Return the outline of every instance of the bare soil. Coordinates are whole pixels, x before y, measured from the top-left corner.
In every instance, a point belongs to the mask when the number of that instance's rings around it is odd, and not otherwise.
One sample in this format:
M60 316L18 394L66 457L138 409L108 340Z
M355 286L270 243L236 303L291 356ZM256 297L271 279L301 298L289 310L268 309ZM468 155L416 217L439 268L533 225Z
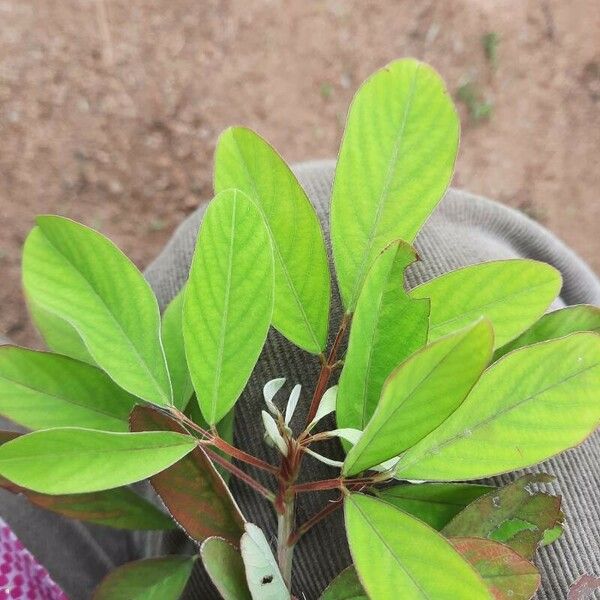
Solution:
M21 245L37 213L60 213L94 226L115 240L142 268L152 259L175 227L197 204L211 195L212 152L220 130L232 124L246 124L266 136L290 162L336 155L345 115L353 91L369 73L396 57L414 56L434 64L455 94L471 97L472 116L462 101L463 136L454 184L523 209L549 227L600 271L600 168L600 2L596 0L353 0L0 0L0 331L21 343L37 343L23 304L19 275ZM482 37L487 35L488 47L497 36L496 65L485 55Z

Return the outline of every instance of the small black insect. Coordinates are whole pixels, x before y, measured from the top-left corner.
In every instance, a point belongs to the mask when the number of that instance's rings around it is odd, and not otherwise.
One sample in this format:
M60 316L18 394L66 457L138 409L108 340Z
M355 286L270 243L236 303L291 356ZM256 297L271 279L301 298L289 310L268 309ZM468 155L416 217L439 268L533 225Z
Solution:
M261 582L263 586L264 585L271 583L273 581L273 577L272 575L268 575L268 576L263 577Z

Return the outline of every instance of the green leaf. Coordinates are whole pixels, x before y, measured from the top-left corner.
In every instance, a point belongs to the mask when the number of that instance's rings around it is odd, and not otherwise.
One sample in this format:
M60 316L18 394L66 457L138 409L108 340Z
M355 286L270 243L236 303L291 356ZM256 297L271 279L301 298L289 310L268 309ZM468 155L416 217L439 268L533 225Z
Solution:
M198 238L184 300L183 327L186 355L201 411L207 422L212 425L221 420L234 405L247 382L264 344L271 320L273 305L273 257L270 240L260 212L244 194L236 190L229 190L217 195L207 208Z
M173 403L179 410L184 410L193 394L194 390L186 359L183 334L183 313L184 287L172 300L167 307L162 318L162 339L173 391Z
M193 437L170 432L114 433L74 428L63 428L38 431L19 437L0 446L0 474L16 484L40 493L53 494L71 494L92 492L126 485L146 478L168 467L191 451L197 445Z
M268 542L260 528L251 523L246 523L245 527L246 531L241 540L241 553L245 567L248 586L253 600L291 600L290 594L284 582Z
M378 492L378 497L383 500L412 515L437 530L441 530L452 518L474 500L489 491L495 489L488 486L471 484L455 483L425 483L416 485L398 485L386 488Z
M592 333L576 333L567 337L526 347L509 354L488 368L465 401L443 424L405 454L398 465L396 474L403 479L453 480L482 478L532 465L582 442L600 423L600 336Z
M214 187L216 194L232 187L241 190L255 202L264 218L273 247L275 262L275 295L272 323L281 333L298 346L318 355L326 346L330 298L330 278L323 234L316 212L296 178L286 163L266 141L253 131L241 127L229 128L220 136L215 155Z
M39 494L18 486L0 476L0 487L24 496L33 504L73 519L121 529L138 530L165 530L174 528L174 524L166 514L144 499L127 488L118 488L111 490L86 494L67 495L63 496ZM23 435L15 432L0 431L0 445Z
M93 594L92 600L179 600L185 588L192 571L196 557L182 556L166 556L162 557L146 559L128 563L114 570L106 577Z
M145 400L160 405L168 405L171 401L171 390L167 368L160 338L160 316L157 302L149 285L138 270L115 245L96 231L64 218L52 216L44 216L37 219L38 227L34 228L26 240L23 257L23 279L26 293L36 306L69 323L81 337L94 361L119 385L129 392Z
M224 540L218 537L210 537L202 543L200 554L205 568L213 584L217 589L223 600L251 600L251 596L247 585L243 560L238 550Z
M212 536L220 536L238 547L240 538L244 531L244 519L227 486L203 450L198 445L193 451L165 470L151 477L151 484L176 522L180 525L193 540L201 542ZM178 423L154 410L144 407L136 407L131 416L131 426L133 431L164 431L168 430L179 432L185 431Z
M535 594L540 584L540 575L535 566L510 548L500 543L485 539L456 537L449 540L462 556L475 568L489 588L495 600L530 600Z
M456 515L444 528L442 533L448 537L474 537L485 538L504 543L522 556L531 559L537 548L543 540L546 532L560 525L563 519L560 497L532 491L532 484L552 482L553 477L543 474L526 474L511 484L491 491L475 500L461 512Z
M75 328L66 321L40 307L31 299L27 297L27 305L33 322L40 333L47 347L54 352L94 365L96 364L94 360L89 353L83 341Z
M532 260L515 259L483 263L455 270L416 287L410 294L415 298L429 298L431 302L429 340L431 341L448 334L483 316L489 319L494 327L496 347L500 347L518 335L541 317L559 293L562 281L560 273L550 265Z
M370 77L357 92L351 106L334 178L331 209L331 235L338 282L346 311L352 313L369 269L378 254L393 240L402 239L411 243L426 220L442 197L451 179L458 146L459 123L455 108L442 80L435 71L425 64L410 59L393 62Z
M404 290L404 269L416 259L414 249L399 240L389 246L377 259L370 270L359 298L353 319L348 348L339 384L336 411L338 427L364 429L376 408L385 380L394 368L426 343L429 314L429 302L425 300L412 300Z
M342 571L329 585L323 593L320 600L368 600L366 594L356 571L355 567L351 566Z
M100 369L65 356L4 345L0 349L0 414L29 429L76 426L111 431L128 431L128 414L136 402L135 398L120 388Z
M587 331L600 332L600 307L588 305L577 305L564 308L545 314L526 331L517 338L497 350L493 359L497 360L509 352L525 346L565 336L572 333Z
M359 494L350 494L345 501L345 518L349 544L356 568L370 600L388 600L395 597L404 600L491 600L491 596L480 577L443 537L425 524L385 502Z
M343 470L346 475L353 475L399 455L427 435L445 420L463 401L489 362L492 353L493 332L488 321L484 320L459 332L436 341L416 353L398 367L386 381L378 406L357 444L348 452ZM414 477L408 479L427 479Z

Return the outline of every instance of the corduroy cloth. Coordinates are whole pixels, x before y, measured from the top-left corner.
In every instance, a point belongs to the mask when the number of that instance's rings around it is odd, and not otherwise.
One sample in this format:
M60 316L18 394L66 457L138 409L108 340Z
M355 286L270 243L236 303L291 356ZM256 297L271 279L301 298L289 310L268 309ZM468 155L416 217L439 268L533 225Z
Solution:
M462 191L450 190L428 222L415 243L422 261L411 267L407 277L410 287L453 269L485 261L522 257L532 258L552 264L562 272L564 283L560 297L553 307L583 303L600 304L600 282L582 260L549 232L517 211ZM0 513L73 600L88 598L93 585L107 570L123 561L159 554L197 552L192 543L181 533L127 534L73 523L26 505L23 500L2 492L0 496ZM537 597L541 600L561 600L566 598L569 585L583 573L600 574L600 497L598 487L600 479L600 432L596 433L578 448L528 471L552 473L558 480L550 490L563 495L568 528L561 540L539 551L537 560L542 572L543 585ZM288 387L301 382L305 393L292 425L296 431L304 420L309 396L319 370L317 359L294 347L272 329L266 345L249 383L236 408L235 441L238 446L270 461L275 454L263 443L261 413L263 407L262 386L273 377L286 377ZM344 531L342 513L338 512L302 538L296 550L294 564L294 591L301 599L314 600L332 578L351 562ZM186 279L203 210L202 206L181 225L163 251L147 270L146 274L163 308L182 286ZM329 201L334 164L331 160L298 165L295 171L317 210L327 234ZM247 519L261 526L271 540L275 539L275 520L271 507L243 484L233 480L232 489ZM218 595L207 580L198 562L183 598L208 600L217 599ZM299 523L324 506L332 494L323 493L302 495L298 507ZM305 479L330 478L337 472L311 459L305 462ZM333 458L342 458L341 449L336 441L320 444L320 451ZM342 313L339 296L333 285L332 328L333 332ZM514 474L494 479L496 483L505 483L515 478ZM273 483L255 471L256 477L269 486Z

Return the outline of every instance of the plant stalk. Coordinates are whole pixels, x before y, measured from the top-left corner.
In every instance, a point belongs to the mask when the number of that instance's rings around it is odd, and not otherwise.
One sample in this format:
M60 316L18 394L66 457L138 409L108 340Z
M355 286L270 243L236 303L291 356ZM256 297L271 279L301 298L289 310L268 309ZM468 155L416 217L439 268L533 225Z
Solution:
M294 497L285 501L283 514L278 514L278 527L277 554L278 564L282 575L287 587L291 592L292 578L292 565L293 561L294 545L289 543L293 533L294 525Z

